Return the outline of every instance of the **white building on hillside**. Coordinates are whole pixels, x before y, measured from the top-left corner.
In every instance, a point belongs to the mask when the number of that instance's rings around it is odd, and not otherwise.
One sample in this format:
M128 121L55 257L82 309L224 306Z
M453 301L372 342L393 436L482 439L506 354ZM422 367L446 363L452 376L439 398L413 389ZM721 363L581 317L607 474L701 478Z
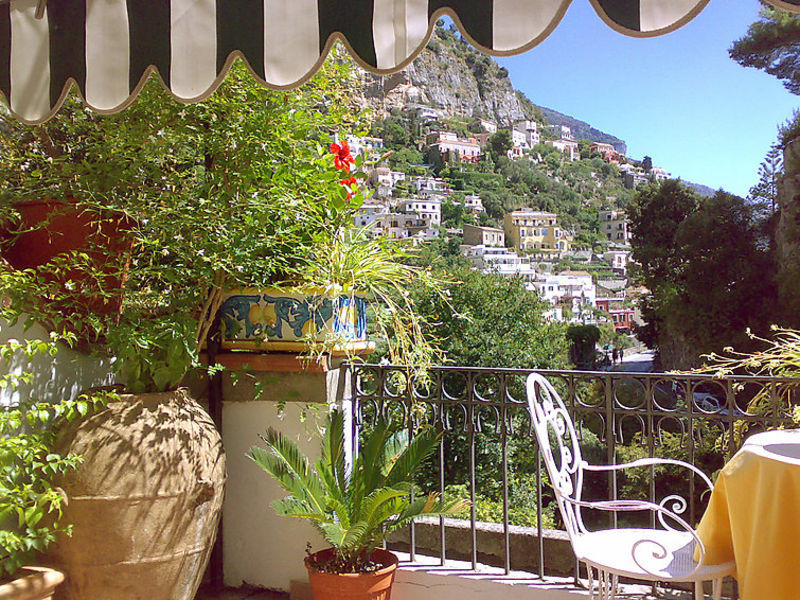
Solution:
M600 226L601 233L605 235L609 241L618 244L622 244L626 245L630 243L631 236L629 224L627 217L624 211L620 210L605 210L599 212Z
M521 120L514 123L513 131L524 134L525 139L525 143L529 149L541 142L541 136L539 132L538 125L535 121Z
M362 137L351 135L347 135L346 140L350 148L351 154L355 157L362 155L369 157L373 155L382 153L384 149L384 140L380 138L366 136Z
M471 212L484 212L485 210L483 205L482 200L479 196L473 194L465 196L464 201L464 205L467 210Z
M558 304L568 306L574 314L579 314L588 307L595 308L597 292L590 273L582 271L565 271L559 274L546 274L533 283L533 287L538 291L541 298L553 305Z
M625 275L626 273L630 255L630 250L625 250L618 249L614 250L610 250L604 253L603 258L610 263L613 270L618 273Z
M391 170L387 167L375 167L369 174L369 184L376 190L375 194L380 197L390 196L394 187L394 181Z
M657 181L663 181L672 178L671 174L664 169L665 168L653 166L650 171L650 175Z
M580 158L580 154L578 144L577 142L566 138L555 140L549 140L544 143L550 145L567 155L570 161L575 161Z
M449 187L445 181L439 178L419 176L415 178L413 181L414 188L419 195L433 194L446 195L450 193Z
M354 218L354 225L361 228L371 226L390 212L388 207L384 204L376 202L365 202L360 208Z
M421 198L415 198L400 200L397 205L397 211L406 214L416 214L421 220L425 222L428 228L438 228L441 223L441 200L430 198L425 199Z
M529 283L535 281L537 274L536 268L527 257L521 257L512 250L500 247L479 246L462 246L462 253L475 267L485 273L495 273L507 277L519 278Z

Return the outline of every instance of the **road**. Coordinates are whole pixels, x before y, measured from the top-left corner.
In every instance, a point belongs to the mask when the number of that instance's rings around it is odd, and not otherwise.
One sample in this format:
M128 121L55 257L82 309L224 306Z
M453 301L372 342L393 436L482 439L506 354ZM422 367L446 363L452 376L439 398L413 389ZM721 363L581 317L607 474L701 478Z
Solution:
M654 356L654 350L646 350L638 353L625 354L621 362L613 366L608 370L627 372L636 372L645 373L652 372Z

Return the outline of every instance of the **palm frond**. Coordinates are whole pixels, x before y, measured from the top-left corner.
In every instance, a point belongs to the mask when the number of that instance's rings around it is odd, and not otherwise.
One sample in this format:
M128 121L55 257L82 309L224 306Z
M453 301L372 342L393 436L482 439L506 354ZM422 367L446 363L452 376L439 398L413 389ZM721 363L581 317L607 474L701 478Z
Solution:
M415 474L420 466L434 451L439 441L440 435L436 433L433 429L428 429L414 437L403 452L396 458L386 476L384 485L389 486L393 486L400 482L413 480Z
M308 504L292 496L290 496L273 501L271 504L278 515L285 516L309 519L315 521L322 521L329 520L329 517L325 514L311 509Z
M324 512L325 504L325 494L323 485L318 475L310 466L308 458L301 452L295 443L271 427L261 438L267 446L269 452L257 446L251 447L249 457L263 469L269 473L291 494L301 499L306 499L313 504L315 510Z
M330 413L328 428L326 428L323 440L321 457L318 464L323 464L330 468L328 472L333 476L328 486L335 482L335 489L346 490L346 482L345 445L344 415L341 410L335 410Z

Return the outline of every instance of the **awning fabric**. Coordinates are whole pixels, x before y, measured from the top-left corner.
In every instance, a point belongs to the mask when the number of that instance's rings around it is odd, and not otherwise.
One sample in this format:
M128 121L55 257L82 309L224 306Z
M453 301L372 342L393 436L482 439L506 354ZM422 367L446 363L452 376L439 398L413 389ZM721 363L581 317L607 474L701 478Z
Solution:
M218 87L236 56L244 57L256 77L271 88L293 88L308 79L322 63L334 41L340 39L363 67L378 74L402 70L425 45L438 17L449 14L471 43L491 55L509 55L523 52L544 40L560 21L572 0L48 0L0 0L0 92L6 97L15 116L24 122L39 123L54 115L74 81L88 105L99 112L117 112L132 102L149 73L155 69L176 99L191 103L205 98ZM599 16L616 31L637 37L655 36L675 30L696 16L709 0L590 0ZM800 13L800 0L768 0L773 6Z

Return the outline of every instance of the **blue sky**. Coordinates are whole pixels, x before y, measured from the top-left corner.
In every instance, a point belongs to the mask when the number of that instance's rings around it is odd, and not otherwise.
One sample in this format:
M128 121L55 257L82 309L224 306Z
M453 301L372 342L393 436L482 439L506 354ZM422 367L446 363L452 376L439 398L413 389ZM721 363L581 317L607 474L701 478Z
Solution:
M629 157L652 156L654 165L665 167L674 176L745 196L757 179L758 167L777 136L777 129L800 105L800 97L789 94L778 80L758 70L743 68L729 58L726 50L758 16L758 0L712 0L699 16L683 28L665 36L641 39L628 37L613 31L599 19L587 0L574 0L561 24L543 43L522 55L497 60L508 69L515 87L526 93L532 101L587 122L601 130L621 138L627 143Z

